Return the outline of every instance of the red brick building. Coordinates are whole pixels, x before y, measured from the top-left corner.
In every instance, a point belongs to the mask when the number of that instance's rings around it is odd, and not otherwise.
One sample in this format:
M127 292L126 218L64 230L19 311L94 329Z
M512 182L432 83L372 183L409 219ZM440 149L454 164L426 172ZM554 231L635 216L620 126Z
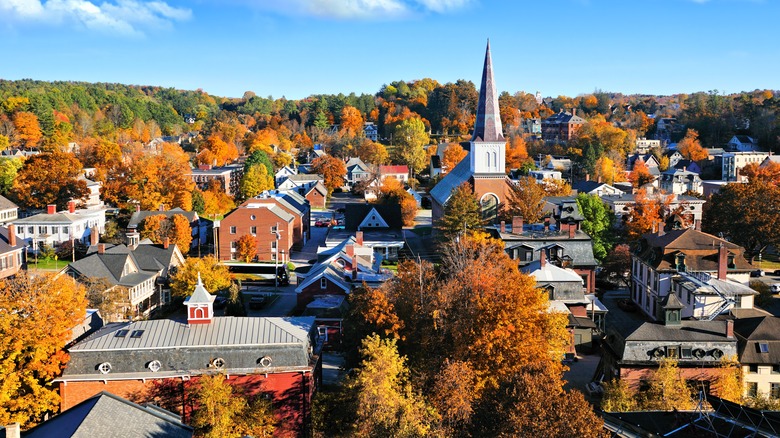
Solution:
M213 317L212 297L200 282L187 303L189 320L185 323L167 319L110 324L69 349L70 361L63 375L55 381L59 384L62 411L105 390L122 397L135 398L162 385L182 392L181 406L167 406L178 409L188 420L190 406L184 396L186 387L195 383L201 375L221 372L228 376L230 383L241 387L247 396L261 394L272 398L280 425L274 436L287 437L308 435L311 398L321 379L320 343L314 317L282 318L238 317Z
M438 183L430 192L432 199L432 214L434 222L444 215L444 207L449 199L453 190L464 182L470 183L474 193L480 201L484 217L489 220L495 219L498 214L500 206L506 202L511 183L505 172L505 154L506 142L503 133L499 110L498 97L493 77L492 62L489 43L486 52L475 124L473 135L469 143L463 146L469 151L467 156Z
M312 208L325 209L327 205L327 189L321 181L319 181L304 189L304 195L305 199L309 202Z
M582 127L586 121L582 118L576 115L576 111L574 108L571 113L562 111L542 121L542 139L549 142L566 142L572 139Z
M303 246L310 236L310 210L308 202L301 196L291 191L276 191L264 193L245 202L226 216L220 223L218 235L219 260L235 260L237 256L237 242L243 235L250 235L255 238L258 261L275 261L277 253L280 262L289 260L290 252L294 247L299 248Z

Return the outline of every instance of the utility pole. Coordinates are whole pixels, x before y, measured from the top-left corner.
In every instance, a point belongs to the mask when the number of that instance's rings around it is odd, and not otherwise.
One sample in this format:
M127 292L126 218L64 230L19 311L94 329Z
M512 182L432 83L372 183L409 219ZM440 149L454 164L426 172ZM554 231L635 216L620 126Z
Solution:
M279 243L281 236L279 230L279 222L276 222L276 226L271 228L271 234L275 235L276 240L275 241L276 244L275 251L273 252L275 264L275 269L274 273L275 279L275 287L278 291L278 268L279 256L278 258L279 250Z

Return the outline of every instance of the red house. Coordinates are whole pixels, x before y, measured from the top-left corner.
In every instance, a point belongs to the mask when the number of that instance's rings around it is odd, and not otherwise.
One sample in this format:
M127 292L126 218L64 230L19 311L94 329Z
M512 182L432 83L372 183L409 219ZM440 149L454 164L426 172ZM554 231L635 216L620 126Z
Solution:
M314 317L280 318L238 317L213 317L213 299L200 282L186 304L188 308L188 321L184 322L168 319L109 324L69 349L70 361L62 376L54 381L59 384L62 412L103 391L129 398L149 397L149 391L164 386L180 391L181 406L175 406L187 420L191 406L186 399L186 387L196 382L201 375L219 372L226 375L231 384L238 385L249 396L262 394L273 399L280 425L274 436L287 437L308 435L311 399L321 380L320 342Z

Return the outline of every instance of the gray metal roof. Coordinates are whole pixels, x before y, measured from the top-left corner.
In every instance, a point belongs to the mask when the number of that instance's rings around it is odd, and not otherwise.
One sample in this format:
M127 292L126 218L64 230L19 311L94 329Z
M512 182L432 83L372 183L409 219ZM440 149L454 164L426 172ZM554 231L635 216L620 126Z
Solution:
M3 196L0 195L0 210L14 209L18 209L18 206L14 203Z
M275 344L296 344L308 342L308 335L315 318L303 317L294 318L228 317L215 317L209 324L191 324L167 319L159 320L138 321L130 323L108 325L85 340L70 348L69 352L109 350L161 349L187 347L268 345ZM129 335L122 337L114 336L119 329L132 331L143 330L143 335L135 339Z
M111 437L118 438L154 437L188 438L193 436L193 429L180 421L178 415L152 405L140 405L104 391L23 433L24 438L72 437L77 438Z
M434 188L430 192L431 197L441 206L445 206L451 195L451 192L457 187L468 180L472 175L470 165L470 157L467 155L451 171L446 174L442 180L438 182Z

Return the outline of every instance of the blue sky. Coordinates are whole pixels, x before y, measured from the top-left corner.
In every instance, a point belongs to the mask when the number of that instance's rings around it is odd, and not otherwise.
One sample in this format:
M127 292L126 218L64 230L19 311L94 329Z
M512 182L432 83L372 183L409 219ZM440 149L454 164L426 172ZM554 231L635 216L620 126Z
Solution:
M780 5L776 0L229 0L0 0L0 78L113 82L205 90L214 95L239 97L248 89L259 95L297 99L320 93L376 93L384 83L430 77L444 83L466 78L478 84L486 39L491 39L496 82L500 91L541 91L544 96L577 95L598 89L627 93L670 94L714 90L729 92L780 87L780 52L775 24Z

